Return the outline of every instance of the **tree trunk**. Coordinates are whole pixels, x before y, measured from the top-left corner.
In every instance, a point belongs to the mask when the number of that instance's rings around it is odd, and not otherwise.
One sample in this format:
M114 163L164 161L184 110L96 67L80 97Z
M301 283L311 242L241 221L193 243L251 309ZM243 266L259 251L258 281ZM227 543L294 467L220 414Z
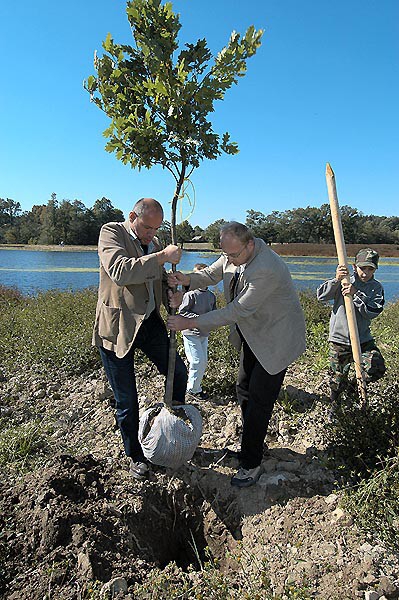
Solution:
M171 330L169 338L169 346L168 369L165 390L164 402L167 406L172 407L172 401L174 377L176 358L176 332ZM180 176L176 186L171 209L171 228L172 244L177 244L176 229L176 210L177 204L184 181L185 177L185 165L183 164ZM176 315L176 308L170 308L169 311L171 315ZM172 264L172 271L176 272L176 265ZM172 288L173 293L176 291L176 287Z

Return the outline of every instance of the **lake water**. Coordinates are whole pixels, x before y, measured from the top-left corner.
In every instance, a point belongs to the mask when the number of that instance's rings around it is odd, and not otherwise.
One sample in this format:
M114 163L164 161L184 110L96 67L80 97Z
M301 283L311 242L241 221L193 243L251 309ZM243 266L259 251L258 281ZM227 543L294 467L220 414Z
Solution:
M87 287L98 287L98 271L99 265L98 256L95 251L79 252L66 251L6 250L0 249L0 284L11 287L15 287L26 294L35 294L43 290L58 289L75 291ZM334 275L337 261L333 258L293 257L283 257L289 268L295 284L298 289L315 289L321 282ZM399 299L399 258L380 259L380 264L377 274L377 279L383 284L387 301L393 301ZM183 256L178 268L184 271L190 271L197 262L211 264L218 256L214 253L192 252L183 252Z

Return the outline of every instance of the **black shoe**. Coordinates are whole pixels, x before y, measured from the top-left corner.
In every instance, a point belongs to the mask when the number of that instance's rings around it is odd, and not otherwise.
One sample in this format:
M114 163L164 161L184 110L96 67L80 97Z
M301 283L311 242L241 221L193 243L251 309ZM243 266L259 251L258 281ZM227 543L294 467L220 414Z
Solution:
M209 397L208 393L203 390L200 390L202 391L196 393L192 392L187 392L187 395L195 399L201 400L205 400L209 398Z
M140 480L146 479L149 473L149 466L145 460L139 460L135 461L130 457L130 472L133 478Z
M231 485L240 488L255 485L261 474L261 465L260 465L252 469L247 469L240 467L236 474L231 478Z

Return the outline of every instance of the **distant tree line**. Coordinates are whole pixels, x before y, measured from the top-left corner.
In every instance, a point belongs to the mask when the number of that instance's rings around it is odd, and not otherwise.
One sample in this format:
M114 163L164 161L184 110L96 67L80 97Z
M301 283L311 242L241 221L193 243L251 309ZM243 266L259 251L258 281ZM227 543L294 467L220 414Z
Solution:
M22 212L20 203L8 198L4 199L0 198L0 243L13 244L44 244L97 245L99 230L103 224L110 221L121 221L125 219L121 210L114 208L110 200L104 197L95 201L93 208L88 208L79 200L66 200L58 201L54 192L47 203L42 205L34 205L31 210Z
M324 204L319 208L313 207L299 208L281 212L274 211L268 215L252 210L247 211L246 224L254 231L255 235L269 242L286 243L334 243L333 230L329 204ZM370 215L365 215L356 209L343 205L340 209L343 231L346 243L374 244L385 243L392 244L399 243L399 217L389 217Z
M331 244L334 240L330 209L329 204L323 204L320 208L314 207L299 208L285 211L274 211L267 215L255 210L247 210L246 224L254 233L256 237L260 237L268 243L308 243ZM349 206L340 207L343 231L346 243L375 244L385 243L390 244L399 244L399 217L390 217L367 215ZM219 245L219 230L225 221L221 219L209 225L202 234L205 239Z
M44 244L97 245L99 230L105 222L125 220L122 211L114 207L108 198L103 197L95 202L92 208L88 208L79 200L66 200L58 201L54 192L46 204L33 206L31 210L22 212L20 203L8 198L4 199L0 198L0 243L17 244ZM267 215L251 209L247 210L246 225L251 228L256 236L262 238L268 243L334 243L333 232L329 205L324 203L320 208L314 207L299 208L285 211L274 211ZM343 230L346 243L376 244L380 243L399 244L399 217L389 217L366 215L348 206L341 206L341 215ZM219 219L209 225L204 229L198 226L194 227L186 220L176 226L177 241L181 243L190 241L194 238L212 243L217 247L219 243L219 231L225 220ZM162 243L170 243L170 222L164 221L158 233Z

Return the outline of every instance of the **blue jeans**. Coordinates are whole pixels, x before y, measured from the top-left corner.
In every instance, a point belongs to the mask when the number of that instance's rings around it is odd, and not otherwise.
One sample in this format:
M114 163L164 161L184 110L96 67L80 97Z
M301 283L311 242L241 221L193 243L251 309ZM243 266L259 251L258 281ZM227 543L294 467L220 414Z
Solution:
M244 339L242 337L243 343L241 352L239 373L236 386L237 396L242 411L243 429L240 457L241 465L247 469L251 469L261 464L263 456L263 446L272 412L286 373L286 369L274 375L269 374L261 365Z
M116 417L121 433L126 455L136 461L144 459L143 452L138 440L139 411L134 364L134 352L137 347L153 362L162 375L167 375L168 362L169 340L166 328L162 320L154 310L148 319L144 320L137 334L131 349L123 358L118 358L114 352L101 347L99 349L105 372L115 397L116 407ZM187 370L181 357L177 353L176 358L173 393L173 401L180 404L184 404L187 381Z
M198 393L202 391L201 384L207 365L208 336L192 335L183 334L183 339L185 352L189 365L187 391L194 393Z

